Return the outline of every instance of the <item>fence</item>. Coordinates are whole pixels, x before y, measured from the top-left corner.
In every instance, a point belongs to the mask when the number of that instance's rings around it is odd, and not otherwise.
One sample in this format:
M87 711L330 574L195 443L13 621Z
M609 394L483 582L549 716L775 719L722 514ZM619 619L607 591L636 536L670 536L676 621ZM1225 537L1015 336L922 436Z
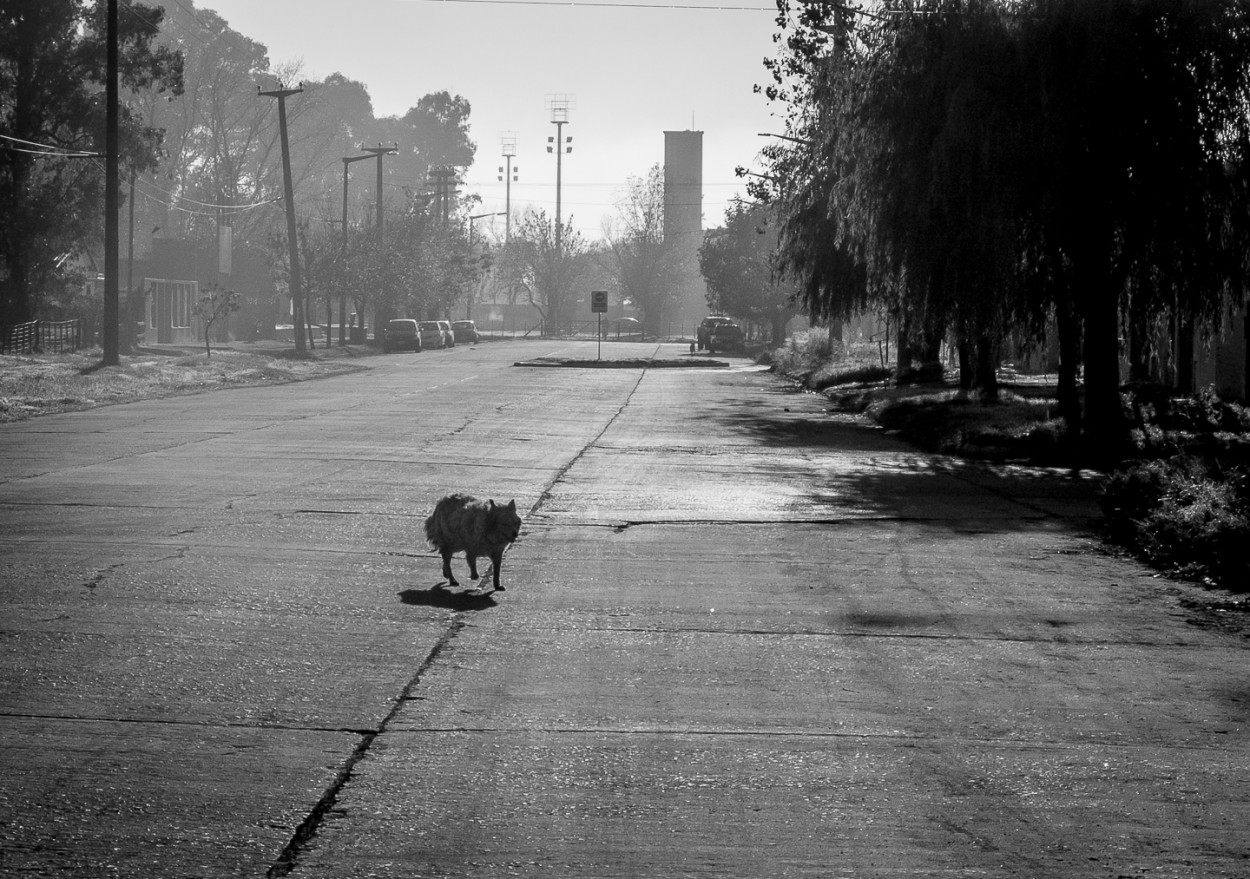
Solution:
M32 321L7 327L0 327L0 354L22 353L27 354L39 352L44 353L74 351L83 347L83 332L81 318L64 321Z

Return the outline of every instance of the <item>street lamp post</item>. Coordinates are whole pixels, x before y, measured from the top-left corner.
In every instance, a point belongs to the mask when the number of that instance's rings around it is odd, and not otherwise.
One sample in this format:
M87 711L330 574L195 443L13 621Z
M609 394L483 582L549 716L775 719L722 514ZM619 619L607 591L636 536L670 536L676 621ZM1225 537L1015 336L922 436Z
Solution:
M473 223L478 219L503 215L507 218L508 212L495 212L469 216L469 246L470 252L473 252L474 238L474 228ZM466 310L466 319L472 319L472 314L473 294L471 293L468 298Z

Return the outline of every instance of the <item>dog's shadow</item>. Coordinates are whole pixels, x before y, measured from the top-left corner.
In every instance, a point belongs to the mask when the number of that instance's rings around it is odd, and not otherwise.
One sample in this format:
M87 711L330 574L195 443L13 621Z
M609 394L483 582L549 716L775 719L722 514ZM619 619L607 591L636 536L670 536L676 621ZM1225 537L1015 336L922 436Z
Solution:
M401 602L407 605L430 607L455 611L480 611L498 606L491 591L484 593L464 591L452 592L441 583L428 589L409 588L398 592Z

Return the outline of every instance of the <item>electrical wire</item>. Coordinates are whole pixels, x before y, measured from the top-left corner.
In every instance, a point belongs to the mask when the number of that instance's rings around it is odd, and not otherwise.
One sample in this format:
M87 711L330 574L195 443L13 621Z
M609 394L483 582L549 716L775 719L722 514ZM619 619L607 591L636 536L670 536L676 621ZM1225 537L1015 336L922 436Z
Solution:
M281 197L241 205L231 204L220 204L204 202L171 192L145 180L136 180L137 185L147 186L171 198L187 202L204 208L228 210L243 210L261 206L281 201Z
M219 216L219 210L203 210L192 208L188 208L166 201L136 187L136 193L154 203L173 210L192 215L214 217ZM268 201L259 202L244 206L219 206L224 209L228 207L232 213L241 213L281 202L281 197Z
M74 158L104 158L103 154L83 151L71 150L21 139L7 135L0 134L1 139L37 149L24 149L17 147L3 147L9 150L34 155Z

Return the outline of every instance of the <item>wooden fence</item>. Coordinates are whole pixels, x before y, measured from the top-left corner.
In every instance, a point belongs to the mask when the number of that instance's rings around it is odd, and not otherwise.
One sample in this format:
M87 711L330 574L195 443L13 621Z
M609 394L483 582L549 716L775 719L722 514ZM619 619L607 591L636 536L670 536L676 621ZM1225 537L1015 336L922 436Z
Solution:
M0 327L0 354L58 353L77 350L84 345L82 322L79 318L65 321L33 321L6 327Z

